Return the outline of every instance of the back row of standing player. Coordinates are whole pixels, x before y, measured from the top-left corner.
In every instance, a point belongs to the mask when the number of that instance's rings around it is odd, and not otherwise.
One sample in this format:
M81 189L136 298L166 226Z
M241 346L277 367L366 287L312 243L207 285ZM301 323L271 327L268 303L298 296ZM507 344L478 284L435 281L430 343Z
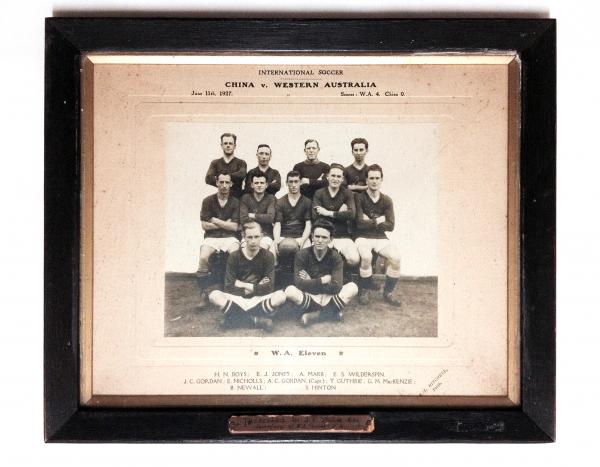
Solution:
M270 167L272 152L268 144L260 144L257 149L258 166L249 171L245 161L234 156L237 137L231 133L224 133L221 137L222 157L212 161L206 175L206 183L217 187L217 193L203 199L201 217L205 238L200 251L199 275L208 274L209 257L218 250L232 253L240 247L236 234L240 226L251 224L260 226L259 246L276 256L295 253L304 247L312 246L318 263L320 255L314 240L315 230L331 236L327 248L331 247L342 255L349 266L359 265L359 300L363 305L368 302L368 291L377 289L372 278L373 251L387 259L386 282L384 288L384 300L392 306L401 306L399 302L392 294L400 273L400 262L398 250L387 238L385 232L394 230L394 213L392 199L380 192L384 170L378 165L367 165L368 141L362 137L352 140L350 144L355 163L347 167L334 163L330 165L318 160L320 148L317 140L309 139L304 142L305 160L297 164L286 176L287 194L276 200L275 195L281 188L281 177L278 171ZM297 261L311 252L305 252L295 257L295 283L302 282L301 273L307 273ZM242 229L243 245L247 245L247 229Z

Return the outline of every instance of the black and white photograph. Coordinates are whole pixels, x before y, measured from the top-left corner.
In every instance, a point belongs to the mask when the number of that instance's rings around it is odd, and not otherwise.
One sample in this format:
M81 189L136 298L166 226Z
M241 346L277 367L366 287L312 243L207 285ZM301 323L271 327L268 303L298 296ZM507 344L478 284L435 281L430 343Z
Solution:
M218 123L168 123L166 131L167 217L165 295L165 337L228 336L261 336L435 337L437 333L437 153L439 144L437 123L302 123L294 122Z

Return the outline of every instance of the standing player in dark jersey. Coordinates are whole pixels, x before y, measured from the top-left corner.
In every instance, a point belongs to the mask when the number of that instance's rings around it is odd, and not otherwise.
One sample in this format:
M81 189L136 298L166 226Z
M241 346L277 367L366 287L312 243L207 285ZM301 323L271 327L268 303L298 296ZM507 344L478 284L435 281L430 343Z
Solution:
M296 254L294 266L294 285L287 286L285 293L288 299L301 308L302 312L301 323L306 326L318 321L330 320L341 321L343 316L342 309L358 294L358 288L355 283L350 282L343 285L343 262L339 253L328 246L332 239L333 227L329 221L317 221L312 228L312 246L301 250Z
M204 239L200 248L200 257L197 275L199 285L203 288L206 286L209 273L209 259L216 252L222 252L231 253L239 248L239 241L237 237L237 232L239 221L239 201L230 194L231 184L231 174L218 174L217 179L218 192L203 199L200 215L201 224L204 231Z
M342 186L344 169L341 164L334 163L330 167L327 176L328 186L320 189L314 195L312 204L313 208L313 218L315 221L320 218L327 218L333 222L334 228L334 235L331 247L336 249L345 259L349 266L357 266L360 260L358 251L349 229L348 222L354 220L356 212L354 194L349 190Z
M367 171L368 167L365 161L368 150L368 141L363 138L356 138L351 141L351 147L354 163L345 168L344 172L345 186L355 194L355 196L363 192L367 189L366 178L367 180ZM354 218L349 223L348 227L351 234L355 237L356 231L356 223Z
M244 191L247 193L253 193L252 182L252 176L260 174L264 175L266 178L266 193L274 195L281 189L281 177L278 171L269 166L272 155L272 152L270 146L266 144L260 144L257 148L257 152L258 166L248 171L244 185Z
M292 259L298 250L304 247L309 240L311 229L311 201L300 193L300 174L295 171L291 171L287 174L286 181L288 189L288 193L276 201L276 208L275 223L273 231L277 254L283 259L291 257Z
M360 271L360 293L359 300L361 304L368 304L368 290L374 290L378 287L373 283L372 274L372 253L374 252L387 259L386 279L384 287L383 296L385 302L395 307L401 307L401 302L392 295L400 274L400 255L397 247L390 242L386 235L385 231L393 231L395 222L393 202L391 198L380 192L383 176L383 172L381 167L377 165L371 165L368 169L367 185L369 189L356 197L357 206L356 225L357 223L356 244L361 258Z
M286 294L281 290L274 292L274 257L270 252L260 247L260 242L262 235L260 224L251 221L243 226L244 247L230 255L228 259L225 276L224 291L216 290L212 291L209 296L209 301L223 312L224 318L222 323L223 327L252 326L270 332L274 326L272 320L278 308L286 302Z
M231 133L225 133L220 136L223 155L221 158L211 161L209 168L206 174L205 181L208 185L216 186L216 178L217 174L222 173L230 174L232 183L231 194L234 197L239 199L242 194L242 184L246 175L247 166L246 162L234 156L237 138L235 134Z
M356 193L361 193L367 190L367 170L368 166L365 161L368 150L368 141L363 138L356 138L351 141L352 154L354 157L354 163L345 168L344 175L347 188Z
M270 250L274 255L273 229L273 225L275 218L275 203L276 199L273 195L265 193L267 182L264 174L256 174L252 176L251 183L254 191L250 194L244 194L240 201L240 220L243 225L249 222L256 222L260 224L263 235L261 237L261 247Z
M304 144L304 150L306 157L304 161L296 164L292 170L299 172L301 177L301 186L300 188L301 194L312 200L314 193L319 189L327 185L326 179L325 179L329 166L325 163L318 160L318 156L320 149L318 142L314 139L307 139Z

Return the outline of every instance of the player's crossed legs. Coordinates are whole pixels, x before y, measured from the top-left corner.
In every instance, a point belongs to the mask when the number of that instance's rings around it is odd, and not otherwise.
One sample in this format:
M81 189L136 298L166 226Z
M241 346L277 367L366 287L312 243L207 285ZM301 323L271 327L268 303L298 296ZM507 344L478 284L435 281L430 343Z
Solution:
M286 299L286 295L282 290L276 291L268 295L246 298L231 294L218 290L214 290L209 295L209 301L223 312L223 316L222 327L226 328L239 327L255 327L266 331L271 332L273 328L273 319L277 312L279 307L285 303Z
M312 294L302 291L295 286L291 285L285 289L286 298L299 307L302 313L301 322L303 326L308 326L314 322L330 320L331 321L342 321L343 317L343 308L358 294L358 287L352 281L343 286L338 294Z

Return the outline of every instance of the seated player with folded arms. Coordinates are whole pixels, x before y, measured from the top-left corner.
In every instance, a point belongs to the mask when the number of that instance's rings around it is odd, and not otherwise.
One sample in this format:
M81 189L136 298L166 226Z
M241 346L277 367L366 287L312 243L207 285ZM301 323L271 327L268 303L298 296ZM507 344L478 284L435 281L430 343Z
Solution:
M333 225L325 220L319 220L312 225L312 246L302 249L296 254L294 266L294 284L286 287L285 294L290 301L301 308L302 313L301 322L303 326L308 326L313 323L326 320L341 321L343 316L342 309L358 294L358 286L352 282L343 285L343 262L339 253L328 246L331 241L333 233Z
M273 327L273 320L278 308L286 302L286 294L281 290L274 292L274 256L267 250L260 247L262 235L261 226L254 221L243 226L244 247L229 255L226 268L224 287L224 291L214 290L209 295L209 301L223 312L224 318L222 324L224 328L251 326L271 332Z
M274 255L275 253L273 238L273 224L275 220L275 204L276 200L273 195L266 193L267 182L264 174L254 174L251 179L252 193L247 193L243 195L240 201L240 221L242 225L251 222L256 222L260 224L263 234L261 238L261 247L270 250Z
M231 175L227 173L219 173L216 178L218 192L203 199L200 215L201 225L204 231L204 239L200 248L200 256L197 274L198 283L203 290L207 286L209 274L209 260L214 253L219 252L231 253L239 249L239 241L237 237L239 218L239 201L230 194L232 183Z
M286 181L288 189L288 193L276 201L276 209L275 222L273 230L276 251L280 258L287 257L291 257L292 261L295 254L300 249L304 247L309 240L311 229L311 201L300 193L300 173L296 171L291 171L287 174Z
M327 176L328 186L320 189L314 195L312 204L313 208L313 220L325 218L333 222L334 228L334 236L331 247L336 249L344 258L349 266L355 266L359 264L360 259L358 251L349 229L349 222L355 219L355 198L353 193L349 189L342 187L344 168L341 164L333 163L329 168Z
M356 244L361 258L360 271L360 289L359 302L366 305L369 301L368 290L378 290L372 279L373 272L372 267L373 251L387 260L386 278L383 293L383 297L385 302L395 307L401 307L401 301L393 296L393 292L400 276L400 255L397 247L390 242L385 232L394 230L395 223L393 202L391 198L380 192L383 176L382 168L375 164L368 167L367 186L367 191L356 196L356 202L357 214L356 218L357 232Z

